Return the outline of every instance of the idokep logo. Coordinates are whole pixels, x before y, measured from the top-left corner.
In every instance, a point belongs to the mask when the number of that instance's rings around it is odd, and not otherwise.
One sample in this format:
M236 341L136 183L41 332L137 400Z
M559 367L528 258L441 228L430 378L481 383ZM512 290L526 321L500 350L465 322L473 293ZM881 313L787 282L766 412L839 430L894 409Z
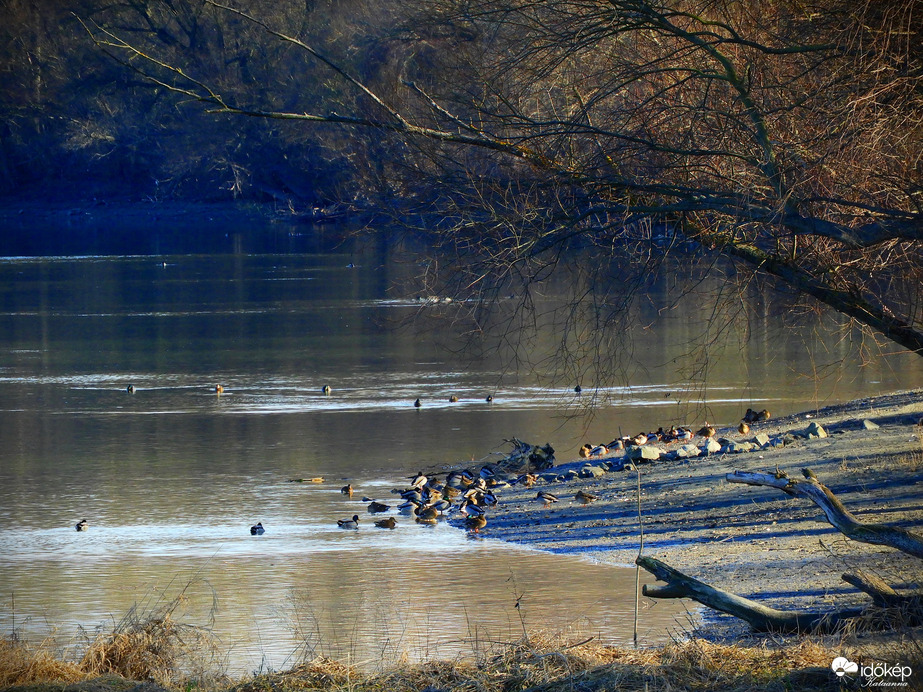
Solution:
M832 661L831 668L838 677L842 677L848 673L854 673L858 672L859 668L858 664L849 660L844 657L837 657Z
M831 668L838 677L842 677L858 673L862 676L865 685L869 687L904 687L908 685L912 672L912 667L904 665L892 665L885 663L876 663L860 665L844 657L836 657L831 664Z

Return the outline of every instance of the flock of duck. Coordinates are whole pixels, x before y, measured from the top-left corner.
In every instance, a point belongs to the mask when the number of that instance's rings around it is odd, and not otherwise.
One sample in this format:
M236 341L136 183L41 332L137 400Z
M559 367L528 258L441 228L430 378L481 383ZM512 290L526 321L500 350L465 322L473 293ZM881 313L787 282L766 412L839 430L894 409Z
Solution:
M464 526L475 534L487 525L486 511L499 501L493 490L516 483L518 479L502 479L488 466L483 466L476 475L469 470L457 470L448 472L442 482L434 475L429 476L420 471L414 476L406 487L393 489L391 493L399 497L393 506L402 514L412 518L418 524L433 524L449 516L459 515L464 518ZM366 497L362 500L367 503L367 512L373 516L391 510L393 505ZM336 521L338 526L345 529L358 529L361 519L357 514L352 517ZM373 521L375 527L385 529L395 529L398 523L393 515L383 519ZM349 484L340 489L342 494L352 497L354 493L353 485Z
M671 426L667 431L662 426L655 432L643 432L633 436L624 436L616 438L610 442L595 445L587 443L580 448L579 453L582 458L587 458L606 455L612 452L624 449L629 446L641 446L647 444L683 442L689 442L697 436L708 439L714 437L717 433L717 429L706 421L703 427L695 432L691 428ZM738 426L738 433L747 434L750 429L750 424L769 420L771 413L765 409L757 412L748 407Z
M395 506L400 513L413 517L419 524L434 524L441 519L458 514L463 517L465 528L475 534L487 526L487 510L499 502L494 490L520 483L530 490L538 480L535 474L498 474L488 465L484 465L476 475L467 469L449 471L442 483L436 476L427 476L421 471L411 478L408 487L391 490L402 500ZM616 438L608 443L595 445L584 444L578 452L582 458L602 456L627 447L658 443L689 442L697 436L708 439L716 435L716 428L706 421L705 425L694 433L691 428L671 426L667 431L661 426L657 431ZM765 409L758 411L748 408L741 420L737 430L743 435L750 431L750 424L768 420L771 414ZM558 496L541 489L533 500L546 509L560 500ZM376 515L392 509L391 505L365 497L368 514ZM355 514L350 518L336 520L340 529L358 530L361 520L359 515ZM383 529L395 529L398 521L392 516L373 521L374 526ZM578 490L574 497L579 503L588 504L596 500L597 496L584 490ZM258 536L266 533L262 523L258 523L250 527L250 535ZM341 493L351 498L354 493L353 485L349 484L341 488ZM89 524L84 518L75 525L76 531L87 531ZM220 395L225 389L219 383L213 390ZM328 384L320 391L328 396L332 390ZM423 404L418 398L413 405L419 409ZM127 391L132 394L135 387L129 383ZM323 477L309 479L313 482L323 482ZM452 395L448 401L457 402L459 397ZM579 394L581 390L578 384L574 391ZM488 396L485 401L492 402L494 397Z

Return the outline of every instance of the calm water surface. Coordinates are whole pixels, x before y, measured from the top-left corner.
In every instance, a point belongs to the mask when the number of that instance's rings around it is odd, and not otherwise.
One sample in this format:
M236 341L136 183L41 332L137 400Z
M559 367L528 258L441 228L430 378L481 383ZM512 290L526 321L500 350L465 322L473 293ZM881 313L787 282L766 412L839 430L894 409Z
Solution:
M600 390L607 402L592 420L574 416L573 386L548 387L540 372L516 375L503 368L502 353L473 358L448 352L453 333L397 326L421 308L415 296L400 293L412 265L374 247L318 248L293 243L280 252L214 252L197 255L98 255L0 259L0 520L9 530L0 532L0 628L38 637L55 629L64 639L117 622L132 606L147 614L184 594L177 617L210 628L220 637L231 672L287 667L306 655L323 654L374 667L405 654L414 659L470 652L478 641L508 640L538 629L572 631L616 643L631 642L634 571L543 552L472 537L447 525L419 526L400 514L394 532L373 528L363 495L388 502L414 471L480 463L513 437L554 445L564 461L585 441L658 426L692 414L695 396L706 398L712 416L732 423L753 401L785 413L859 396L922 385L923 373L913 360L894 359L864 370L849 359L821 386L803 374L817 368L816 356L766 334L742 360L736 352L710 370L707 392L682 380L663 353L684 348L675 335L690 329L685 322L650 335L637 381ZM686 623L679 603L646 603L641 638L660 642ZM335 521L355 514L366 520L358 531L340 530ZM759 374L768 353L776 360L770 378ZM267 534L250 537L249 526L261 520ZM358 490L352 500L339 492L348 481ZM324 477L323 483L290 483L290 479ZM73 524L84 517L91 528L78 534Z

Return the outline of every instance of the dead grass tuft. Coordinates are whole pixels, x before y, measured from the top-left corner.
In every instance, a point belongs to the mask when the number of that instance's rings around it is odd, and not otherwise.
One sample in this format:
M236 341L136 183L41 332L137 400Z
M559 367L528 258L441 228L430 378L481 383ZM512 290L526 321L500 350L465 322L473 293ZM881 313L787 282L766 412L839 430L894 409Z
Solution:
M134 680L153 680L161 684L168 684L181 673L182 664L191 652L206 650L213 644L210 633L200 628L175 622L167 615L163 617L134 621L123 621L113 633L99 636L91 643L80 663L80 667L89 675L100 675L112 673Z
M64 661L57 657L47 641L37 645L31 645L12 637L0 639L0 688L4 689L13 686L31 684L37 682L49 682L70 683L84 679L86 675L78 665Z

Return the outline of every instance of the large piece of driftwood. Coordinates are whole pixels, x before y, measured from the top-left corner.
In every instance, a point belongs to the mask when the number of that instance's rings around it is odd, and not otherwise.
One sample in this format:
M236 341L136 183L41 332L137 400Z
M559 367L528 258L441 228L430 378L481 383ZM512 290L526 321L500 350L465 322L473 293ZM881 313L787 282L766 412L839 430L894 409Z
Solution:
M765 606L755 601L718 589L686 575L658 560L647 556L639 556L635 562L666 585L645 585L642 590L643 595L655 598L690 598L708 607L745 620L755 631L788 633L799 632L828 633L837 631L849 620L862 615L862 608L832 612L800 611L785 611Z
M855 541L891 547L918 558L923 558L923 536L898 527L875 523L863 523L855 518L829 489L818 481L814 473L809 469L802 469L805 479L791 479L783 472L767 473L735 471L726 475L727 482L774 487L790 495L803 497L811 500L822 509L830 523L846 536Z

